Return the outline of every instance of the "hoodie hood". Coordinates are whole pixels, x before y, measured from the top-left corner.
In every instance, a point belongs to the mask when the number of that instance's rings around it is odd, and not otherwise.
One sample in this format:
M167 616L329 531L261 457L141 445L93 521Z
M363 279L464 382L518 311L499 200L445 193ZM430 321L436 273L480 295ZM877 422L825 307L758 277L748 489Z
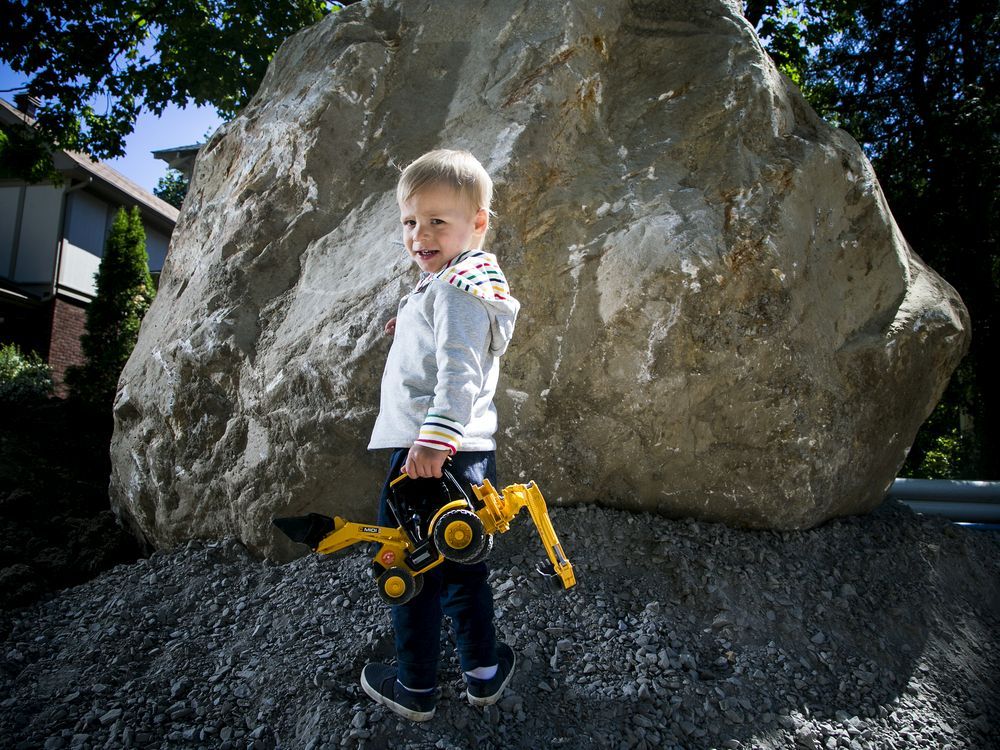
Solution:
M509 285L498 263L495 255L481 250L467 250L454 258L446 267L434 274L429 274L418 284L418 289L433 280L446 283L482 300L489 311L491 323L491 334L490 353L497 357L502 356L508 348L513 332L520 304L510 293Z

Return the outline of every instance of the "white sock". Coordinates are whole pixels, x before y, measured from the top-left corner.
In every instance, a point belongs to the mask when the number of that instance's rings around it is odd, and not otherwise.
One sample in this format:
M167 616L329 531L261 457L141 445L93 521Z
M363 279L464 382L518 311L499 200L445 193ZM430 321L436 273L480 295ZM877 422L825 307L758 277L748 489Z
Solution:
M397 678L397 682L405 689L410 692L415 693L427 693L431 692L436 688L418 689L411 688L405 685Z
M488 680L493 678L496 674L498 669L498 665L491 665L493 666L479 667L465 672L466 675L481 680Z

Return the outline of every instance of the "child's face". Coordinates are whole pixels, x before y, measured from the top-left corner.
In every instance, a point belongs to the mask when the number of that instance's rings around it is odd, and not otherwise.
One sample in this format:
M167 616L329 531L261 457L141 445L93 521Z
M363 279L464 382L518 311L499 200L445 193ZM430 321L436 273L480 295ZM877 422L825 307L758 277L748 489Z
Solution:
M466 250L480 247L488 225L488 217L485 209L476 210L470 207L460 194L448 185L430 185L416 192L400 205L400 212L403 229L403 242L409 254L423 271L433 273L441 270L453 259Z

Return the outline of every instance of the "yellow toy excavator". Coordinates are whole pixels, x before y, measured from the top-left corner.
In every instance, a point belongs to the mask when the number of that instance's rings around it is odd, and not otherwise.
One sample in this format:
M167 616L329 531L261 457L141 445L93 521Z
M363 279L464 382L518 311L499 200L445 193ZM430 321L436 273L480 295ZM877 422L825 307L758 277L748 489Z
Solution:
M549 560L548 566L537 568L558 589L569 589L576 584L573 570L554 531L543 496L535 483L509 485L499 493L488 480L473 487L474 502L446 468L441 479L414 479L402 474L390 484L389 508L399 524L397 528L348 522L341 518L312 513L305 516L273 518L273 523L291 540L306 544L317 553L330 554L359 542L373 542L379 545L372 562L379 595L389 605L404 604L418 594L423 584L422 574L447 560L468 564L484 560L492 551L494 534L508 531L512 520L523 508L527 508L540 536Z

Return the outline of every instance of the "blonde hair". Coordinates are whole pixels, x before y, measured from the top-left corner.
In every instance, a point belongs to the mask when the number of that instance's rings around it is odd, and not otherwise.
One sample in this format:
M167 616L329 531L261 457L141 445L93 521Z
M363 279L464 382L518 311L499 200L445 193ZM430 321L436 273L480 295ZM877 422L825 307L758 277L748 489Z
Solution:
M485 209L490 214L493 186L492 180L480 162L470 152L462 150L439 149L424 154L407 166L401 174L396 193L398 203L404 203L420 190L433 185L446 185L453 189L475 210Z

